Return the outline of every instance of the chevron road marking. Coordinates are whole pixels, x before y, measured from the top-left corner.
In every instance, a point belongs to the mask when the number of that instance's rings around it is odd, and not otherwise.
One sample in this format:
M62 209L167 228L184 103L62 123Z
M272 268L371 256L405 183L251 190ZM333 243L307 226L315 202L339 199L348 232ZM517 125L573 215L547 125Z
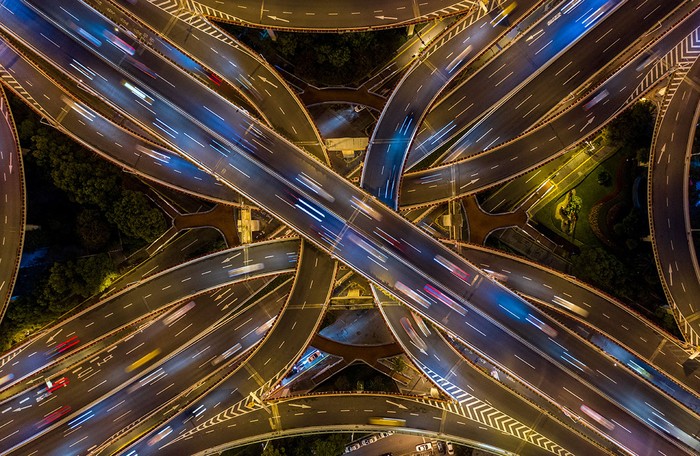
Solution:
M521 439L555 454L563 456L567 455L574 456L570 452L511 417L490 405L464 391L427 367L421 364L421 369L442 389L456 401L444 403L428 399L416 399L420 402L426 403L432 406L444 409L451 413L458 415Z
M3 84L7 85L11 89L19 96L24 99L25 103L31 105L37 112L41 112L46 119L52 119L50 115L44 109L24 88L4 67L0 65L0 78Z
M692 32L661 58L651 67L640 84L635 89L627 100L626 104L637 98L648 90L662 79L667 74L671 71L674 71L673 77L667 88L667 92L662 105L660 114L663 115L671 100L673 95L696 59L700 56L700 27Z

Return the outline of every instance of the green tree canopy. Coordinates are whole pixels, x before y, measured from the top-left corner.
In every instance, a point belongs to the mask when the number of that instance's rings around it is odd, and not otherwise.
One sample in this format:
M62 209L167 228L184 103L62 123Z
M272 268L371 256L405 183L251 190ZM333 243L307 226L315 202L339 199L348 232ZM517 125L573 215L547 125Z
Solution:
M272 442L268 442L268 443L265 447L262 453L262 456L285 456L286 454L285 449L282 447L276 447Z
M31 137L32 147L32 155L38 165L48 171L55 186L66 192L71 200L79 204L90 204L104 209L119 193L120 178L117 168L98 158L90 152L76 145L68 138L45 128L41 128Z
M315 456L337 456L344 453L347 437L341 434L330 434L324 438L315 440L312 446L312 454Z
M639 154L637 151L642 148L648 150L651 145L651 141L653 133L656 110L654 104L647 100L638 102L620 114L609 124L607 137L610 144L619 147L623 147L632 152Z
M84 247L92 251L96 251L105 246L110 238L110 227L105 219L97 210L89 209L84 209L78 215L76 221L76 231Z
M580 213L582 206L582 200L580 196L572 195L569 200L566 206L562 208L562 214L570 219L576 216Z
M573 257L572 266L574 275L583 280L590 282L611 293L618 294L631 298L630 288L628 278L628 272L625 266L617 257L600 247L584 249L580 255Z
M62 263L55 263L51 268L49 276L44 285L39 299L48 304L48 308L53 312L60 313L68 309L63 306L70 305L65 299L75 295L81 298L86 298L104 289L110 282L110 276L115 273L113 262L107 254L101 254Z
M145 195L141 193L130 190L124 190L120 199L115 202L111 210L107 214L107 218L118 227L118 229L128 236L150 242L154 240L166 230L166 222L162 213L157 209L152 207Z

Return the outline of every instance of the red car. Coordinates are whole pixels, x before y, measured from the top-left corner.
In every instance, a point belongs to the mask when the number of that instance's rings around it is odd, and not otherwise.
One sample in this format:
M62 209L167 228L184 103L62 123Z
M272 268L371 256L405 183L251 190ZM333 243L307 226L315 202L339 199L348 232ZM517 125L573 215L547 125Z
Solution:
M74 335L63 342L58 344L49 352L49 356L51 357L62 354L66 352L80 343L80 341L76 335Z
M47 379L46 383L46 387L42 388L37 392L38 396L35 400L38 402L46 398L59 389L68 385L69 381L67 377L62 377L53 382Z
M206 73L208 78L214 83L217 85L222 85L220 84L224 81L223 80L221 77L214 73L210 71L207 71Z
M71 406L63 406L45 416L36 426L37 429L40 429L49 425L53 423L61 418L71 412Z

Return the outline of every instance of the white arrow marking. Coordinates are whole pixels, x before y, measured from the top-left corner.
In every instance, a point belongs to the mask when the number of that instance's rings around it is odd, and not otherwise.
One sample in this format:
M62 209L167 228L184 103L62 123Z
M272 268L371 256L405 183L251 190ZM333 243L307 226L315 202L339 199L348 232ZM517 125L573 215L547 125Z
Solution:
M407 407L401 404L393 402L389 400L386 400L387 403L397 407L406 411Z
M283 18L280 18L276 16L268 16L270 19L278 21L287 22L287 23L290 22L290 21Z
M288 404L289 406L303 408L301 409L306 409L311 408L310 406L302 404Z
M53 335L47 340L47 343L51 343L56 336L63 331L63 328L61 328Z
M375 18L382 20L397 20L397 17L383 16L383 15L381 16L375 16Z
M278 86L274 84L266 78L263 76L259 76L259 79L266 83L270 84L272 86L276 89L278 88Z
M659 156L657 163L657 164L660 163L661 158L666 149L666 144L665 142L661 148Z
M672 273L672 268L670 263L669 262L669 267L668 269L670 282L670 286L674 285L673 284Z
M10 153L9 156L9 173L12 174L13 164L12 166L12 161L13 153Z
M587 122L580 130L581 133L586 127L587 127L592 124L595 118L595 116L592 116Z

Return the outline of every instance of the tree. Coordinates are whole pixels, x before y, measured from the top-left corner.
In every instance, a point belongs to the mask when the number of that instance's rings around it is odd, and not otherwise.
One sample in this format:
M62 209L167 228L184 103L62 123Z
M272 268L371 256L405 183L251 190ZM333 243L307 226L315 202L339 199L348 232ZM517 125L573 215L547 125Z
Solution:
M110 227L105 220L97 210L89 209L84 209L78 215L76 221L76 231L84 247L92 251L97 251L106 245L110 238Z
M277 448L270 442L268 442L264 449L262 453L262 456L285 456L285 449L282 447Z
M649 100L637 102L631 107L624 111L611 122L607 128L607 140L610 145L617 147L624 147L630 155L642 148L649 150L653 134L656 111L654 104Z
M66 299L74 295L84 299L95 293L102 291L110 282L110 276L115 275L114 266L108 254L101 254L62 263L55 263L51 268L49 276L45 282L39 299L48 305L49 310L57 313L61 313L67 310L66 306L70 307L73 304Z
M628 278L628 272L624 264L606 250L600 247L584 249L582 253L572 258L572 272L580 279L590 282L611 293L624 296L630 298L632 295Z
M336 391L349 391L351 388L350 382L348 378L344 375L339 375L334 382L334 387Z
M85 204L94 205L104 209L119 193L120 178L117 168L98 158L93 154L85 149L78 147L67 138L52 130L42 128L31 138L32 144L32 156L40 167L45 168L49 173L55 186L66 192L71 200L79 204Z
M345 446L348 438L342 434L331 434L315 440L312 445L312 454L316 456L336 456L344 453Z
M572 194L566 206L561 209L563 216L570 220L576 218L580 212L582 207L582 199L578 196Z
M165 231L166 227L165 219L162 213L157 209L151 207L147 198L141 193L130 190L124 190L120 199L115 202L107 216L108 220L115 224L121 232L128 236L150 242L154 240Z
M612 177L608 171L604 169L598 173L597 178L597 182L602 186L606 187L610 185L612 181Z
M407 366L402 356L396 356L392 358L391 358L390 362L391 364L391 368L395 371L399 373L403 372L403 371Z

